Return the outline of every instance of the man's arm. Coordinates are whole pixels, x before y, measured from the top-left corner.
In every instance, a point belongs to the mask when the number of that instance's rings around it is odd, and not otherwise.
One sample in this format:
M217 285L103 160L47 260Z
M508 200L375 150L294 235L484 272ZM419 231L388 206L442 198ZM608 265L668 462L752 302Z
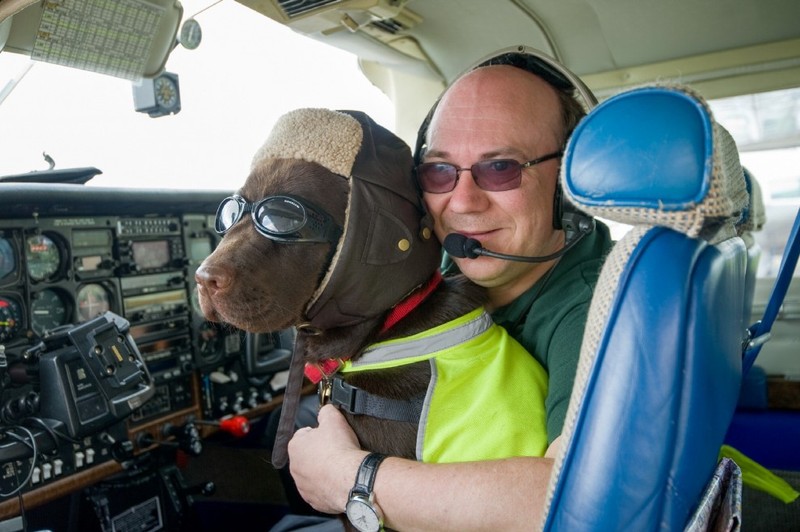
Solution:
M397 458L387 458L378 470L374 490L376 503L383 513L387 526L402 530L528 530L540 521L554 454L560 442L558 438L549 448L546 458L520 458L453 464L429 464ZM299 430L289 443L290 469L301 495L316 509L323 512L337 514L343 511L359 465L367 452L360 449L356 437L342 415L333 406L324 406L318 415L319 425L316 429L307 428Z

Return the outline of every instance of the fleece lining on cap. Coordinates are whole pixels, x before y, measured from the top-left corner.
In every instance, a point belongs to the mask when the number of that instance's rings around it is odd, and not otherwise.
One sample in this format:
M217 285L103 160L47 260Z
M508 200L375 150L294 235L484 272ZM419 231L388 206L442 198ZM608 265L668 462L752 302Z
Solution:
M341 176L349 177L363 140L362 127L356 119L349 115L325 109L304 108L289 112L281 117L275 125L269 137L253 158L251 168L257 167L262 160L269 158L298 159L316 163Z

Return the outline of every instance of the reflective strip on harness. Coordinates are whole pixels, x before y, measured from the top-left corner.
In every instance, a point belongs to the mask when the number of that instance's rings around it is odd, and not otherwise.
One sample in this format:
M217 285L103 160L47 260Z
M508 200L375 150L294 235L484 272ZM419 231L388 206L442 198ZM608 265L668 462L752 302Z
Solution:
M356 361L347 363L345 367L347 372L400 366L429 358L438 352L451 348L468 341L482 334L494 325L491 316L482 309L478 308L450 322L408 337L390 340L374 344L366 349Z

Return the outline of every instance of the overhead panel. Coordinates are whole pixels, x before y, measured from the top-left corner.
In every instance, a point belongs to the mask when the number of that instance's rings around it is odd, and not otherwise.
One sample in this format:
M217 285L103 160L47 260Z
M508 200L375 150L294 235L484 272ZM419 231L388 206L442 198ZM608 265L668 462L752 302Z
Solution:
M411 10L404 7L406 2L395 0L236 0L239 2L300 33L327 43L330 37L341 33L354 35L351 39L338 35L333 39L340 47L342 40L353 40L354 47L358 46L358 38L366 37L390 47L414 60L428 62L428 58L416 41L406 33L421 22L422 18Z

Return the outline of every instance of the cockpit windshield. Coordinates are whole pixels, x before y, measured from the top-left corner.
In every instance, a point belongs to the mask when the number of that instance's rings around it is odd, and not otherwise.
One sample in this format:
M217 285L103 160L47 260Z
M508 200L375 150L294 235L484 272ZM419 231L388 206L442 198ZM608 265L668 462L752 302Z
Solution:
M320 107L363 110L388 129L393 127L394 111L388 97L369 82L359 70L357 56L299 34L267 17L253 16L252 10L236 2L213 2L209 0L182 0L184 19L195 17L202 30L202 43L193 51L179 45L171 54L165 68L179 77L181 105L180 112L156 118L135 111L131 80L29 59L25 54L0 53L0 123L4 132L0 148L0 176L46 170L54 163L56 169L95 167L103 173L90 180L89 185L128 187L200 188L234 190L245 180L251 158L280 115L297 107Z

